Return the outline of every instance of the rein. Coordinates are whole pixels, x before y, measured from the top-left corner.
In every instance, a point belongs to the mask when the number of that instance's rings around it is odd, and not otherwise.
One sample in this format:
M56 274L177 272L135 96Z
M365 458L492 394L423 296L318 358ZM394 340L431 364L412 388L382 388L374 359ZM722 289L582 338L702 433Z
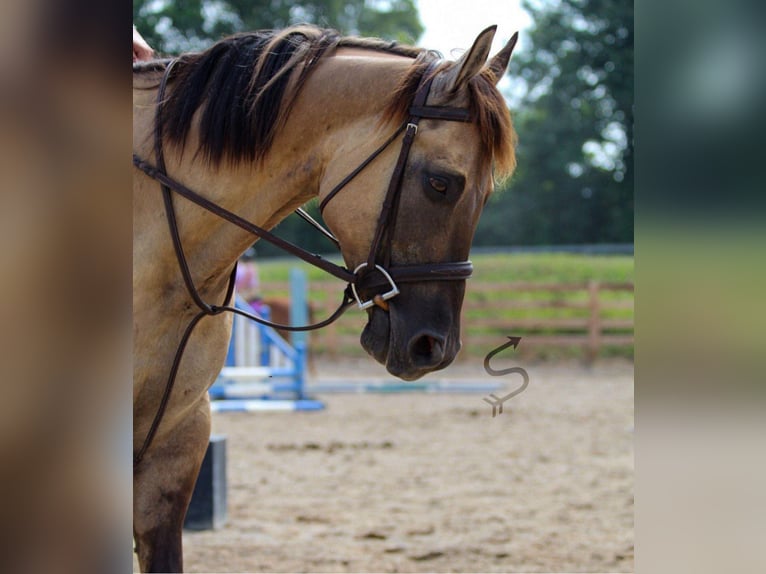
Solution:
M158 90L154 134L155 167L133 153L133 165L160 184L167 221L177 260L187 290L199 309L187 326L177 348L165 388L155 417L140 450L134 457L134 468L139 464L151 444L166 410L186 346L195 327L203 317L229 312L243 316L270 327L290 331L307 331L319 329L337 320L355 301L361 310L376 305L388 311L388 300L399 294L397 283L429 281L464 280L471 276L473 267L470 261L391 266L393 236L406 163L422 118L451 121L471 122L468 109L425 105L434 77L435 62L430 64L424 74L408 112L409 117L388 139L330 191L319 206L321 212L336 195L404 132L401 149L388 186L367 260L351 271L283 239L209 200L167 175L162 144L162 121L161 108L171 71L177 60L172 60L167 66ZM339 306L327 319L311 325L293 326L274 323L230 305L234 290L237 264L232 269L222 305L208 304L202 297L194 283L181 240L173 200L174 192L219 217L348 283ZM299 208L298 214L338 245L337 238ZM358 292L377 290L388 289L364 302Z

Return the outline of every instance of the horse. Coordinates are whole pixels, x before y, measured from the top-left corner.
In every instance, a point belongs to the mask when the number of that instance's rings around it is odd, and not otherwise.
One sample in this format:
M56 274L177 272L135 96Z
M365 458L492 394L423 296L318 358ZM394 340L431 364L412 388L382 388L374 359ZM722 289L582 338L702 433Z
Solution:
M311 198L320 199L324 220L337 241L346 267L335 266L297 249L292 252L350 282L344 296L366 310L368 320L359 340L364 349L393 375L409 381L449 365L459 350L460 312L471 265L467 260L475 228L497 178L510 176L515 167L515 134L507 106L495 85L505 73L517 34L491 59L489 54L496 27L485 29L458 61L446 61L436 52L378 40L350 37L308 25L283 30L236 34L203 51L133 66L134 141L133 266L134 540L141 571L182 572L182 525L210 435L210 409L207 391L224 363L233 316L222 312L233 298L233 271L238 258L252 243L254 234L274 242L270 228Z

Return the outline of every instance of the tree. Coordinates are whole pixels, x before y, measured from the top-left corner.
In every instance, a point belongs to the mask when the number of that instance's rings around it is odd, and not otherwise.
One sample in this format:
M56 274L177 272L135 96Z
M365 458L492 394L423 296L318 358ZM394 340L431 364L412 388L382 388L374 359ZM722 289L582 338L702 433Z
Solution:
M321 26L334 28L345 34L375 36L407 43L415 43L424 31L413 0L314 0L306 2L296 2L291 0L166 0L135 0L133 6L134 23L145 38L158 52L171 54L204 48L225 35L240 31L279 28L298 23L313 23Z
M518 151L519 168L507 191L496 196L489 205L477 232L477 244L513 243L517 244L621 242L633 242L633 0L525 0L524 6L536 23L528 35L532 45L512 59L510 74L525 84L526 91L515 119L520 141Z

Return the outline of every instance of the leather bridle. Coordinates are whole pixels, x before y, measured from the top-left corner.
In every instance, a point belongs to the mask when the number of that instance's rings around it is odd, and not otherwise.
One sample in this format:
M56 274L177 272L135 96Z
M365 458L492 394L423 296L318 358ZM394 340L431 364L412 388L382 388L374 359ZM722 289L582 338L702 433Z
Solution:
M399 127L397 131L345 178L329 192L318 207L322 213L330 201L355 177L404 131L402 146L390 179L366 262L359 264L353 271L355 278L349 285L360 309L366 309L375 304L387 309L385 302L399 294L398 283L438 280L464 280L471 276L473 267L470 261L420 264L416 265L393 265L392 260L392 244L404 173L411 148L417 135L419 122L422 118L464 122L471 122L469 109L426 105L437 63L433 62L426 69L408 112L409 118ZM389 290L363 302L358 293L363 289L378 289L385 285Z
M399 294L398 284L428 281L465 280L471 276L473 268L470 261L398 265L392 262L392 244L404 173L409 154L417 134L419 121L425 119L465 122L471 122L469 109L426 105L438 62L432 62L426 68L408 112L408 119L379 147L328 193L320 204L320 212L351 181L403 133L402 145L384 199L367 259L352 271L331 262L283 239L209 200L167 175L162 144L162 104L175 59L168 64L158 89L154 139L154 148L157 165L153 166L134 153L133 165L160 183L168 225L177 259L187 289L199 310L187 326L177 349L166 386L156 415L141 449L134 458L134 466L139 463L151 443L166 409L186 345L195 327L204 316L233 312L268 326L289 331L307 331L321 328L337 320L355 300L361 310L377 305L387 311L389 300ZM329 318L311 325L295 326L276 324L228 304L233 296L237 264L232 269L223 305L216 305L205 302L194 283L181 240L173 200L172 191L199 206L260 238L348 283L341 304ZM300 214L338 245L333 235L299 209ZM384 290L365 301L360 293L377 291Z

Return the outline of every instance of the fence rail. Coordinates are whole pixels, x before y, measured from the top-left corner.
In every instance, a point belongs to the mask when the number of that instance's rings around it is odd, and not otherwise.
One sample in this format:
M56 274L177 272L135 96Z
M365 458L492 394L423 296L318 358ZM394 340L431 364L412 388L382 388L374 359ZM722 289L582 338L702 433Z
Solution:
M471 281L467 290L461 319L463 350L460 356L464 358L482 356L503 342L503 337L510 335L522 336L524 350L534 353L552 349L563 349L581 355L588 361L593 361L607 348L618 348L622 354L630 354L634 343L633 284L595 281L579 283L541 283L519 282L503 284ZM366 321L366 314L353 309L335 323L312 335L309 344L312 354L334 358L344 356L357 356L365 354L359 344L359 336ZM314 320L328 316L335 308L340 300L342 288L338 282L312 282L309 287L309 298ZM287 283L269 283L262 286L264 295L284 293L289 289Z

